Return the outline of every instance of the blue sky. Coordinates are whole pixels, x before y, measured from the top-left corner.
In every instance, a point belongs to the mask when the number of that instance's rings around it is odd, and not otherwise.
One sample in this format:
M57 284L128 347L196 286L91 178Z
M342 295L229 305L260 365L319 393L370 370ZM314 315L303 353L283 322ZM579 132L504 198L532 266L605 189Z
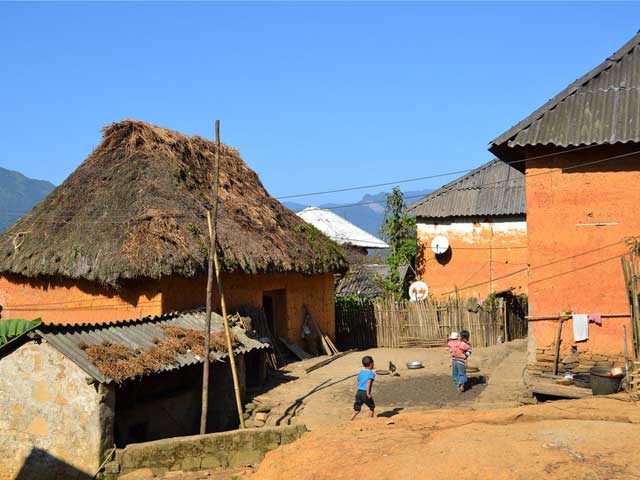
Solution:
M220 118L222 141L235 146L274 196L382 182L474 167L490 159L487 143L621 46L640 28L640 4L628 3L471 3L189 3L0 4L0 166L59 184L98 145L101 126L126 118L136 118L187 133L213 137L213 119ZM304 199L313 203L355 201L365 190ZM436 187L452 178L406 184L405 189Z

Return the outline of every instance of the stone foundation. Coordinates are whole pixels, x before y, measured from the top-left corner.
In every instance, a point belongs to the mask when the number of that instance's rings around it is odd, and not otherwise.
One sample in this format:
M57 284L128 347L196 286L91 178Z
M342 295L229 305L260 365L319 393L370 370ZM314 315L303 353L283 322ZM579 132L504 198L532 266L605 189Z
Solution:
M294 441L301 437L306 430L305 425L291 425L288 426L238 430L211 434L172 438L130 445L116 453L116 460L107 464L101 478L108 480L115 480L120 476L142 469L147 469L156 475L163 474L170 471L195 471L206 469L238 467L259 464L267 452L280 446Z
M593 353L586 351L578 352L565 349L561 349L558 368L558 373L571 373L575 374L584 373L589 373L590 369L595 366L614 367L624 367L624 357L622 354L618 355L604 355ZM553 373L553 364L555 356L555 348L552 344L551 346L536 349L535 362L527 365L527 373L534 375L540 375L544 373Z

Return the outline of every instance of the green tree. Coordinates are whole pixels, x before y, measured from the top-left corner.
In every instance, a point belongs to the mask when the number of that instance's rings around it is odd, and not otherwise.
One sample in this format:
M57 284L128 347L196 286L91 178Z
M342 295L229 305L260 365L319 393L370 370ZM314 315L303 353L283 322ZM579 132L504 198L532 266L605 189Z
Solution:
M408 264L412 270L416 254L416 221L414 217L408 216L402 193L400 189L396 187L386 197L386 206L383 223L381 230L384 238L389 245L391 250L386 259L386 263L390 268L390 274L384 285L386 292L399 300L403 296L403 283L399 276L398 267L404 264Z

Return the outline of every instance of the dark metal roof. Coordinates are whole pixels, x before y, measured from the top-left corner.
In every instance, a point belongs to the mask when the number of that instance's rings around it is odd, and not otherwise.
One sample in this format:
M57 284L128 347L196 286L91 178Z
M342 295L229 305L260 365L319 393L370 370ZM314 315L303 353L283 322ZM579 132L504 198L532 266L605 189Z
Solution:
M480 216L526 215L525 195L524 174L510 165L500 160L494 159L462 177L455 180L424 197L408 207L408 212L412 215L422 218L436 218Z
M492 141L489 149L496 155L506 156L508 148L538 145L552 145L557 147L634 142L640 142L640 32L620 49L595 68L577 80L526 118Z
M344 297L345 296L378 297L384 294L382 283L389 273L389 267L386 265L371 265L354 265L344 276L339 282L336 289L336 296ZM402 265L398 267L400 278L404 280L407 274L409 269L408 265Z
M176 312L154 317L149 317L121 324L94 325L88 326L58 326L48 325L36 330L35 334L42 338L54 348L74 362L84 371L100 383L109 383L114 381L102 374L86 355L82 347L107 343L124 345L134 350L147 350L154 347L165 335L163 327L174 326L188 329L205 331L205 311L190 311L188 312ZM267 344L248 337L244 329L237 325L231 327L237 343L234 353L245 353L255 349L268 348ZM165 365L161 371L168 371L203 362L203 358L189 352L177 356L175 362ZM214 314L212 318L212 332L223 331L222 317ZM226 352L218 352L212 351L210 356L212 360L222 360L228 356Z

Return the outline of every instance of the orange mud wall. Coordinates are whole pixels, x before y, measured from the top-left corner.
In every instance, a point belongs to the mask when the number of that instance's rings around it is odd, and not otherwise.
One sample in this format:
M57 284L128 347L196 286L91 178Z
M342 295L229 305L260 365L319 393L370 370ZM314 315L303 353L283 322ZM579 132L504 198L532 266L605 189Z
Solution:
M640 156L635 156L574 168L579 165L621 154L625 150L603 147L595 151L584 151L527 162L526 181L529 258L529 315L533 317L558 316L562 310L578 313L629 314L629 307L621 266L620 256L628 251L624 238L640 235ZM589 323L589 341L574 343L572 320L564 322L562 333L562 356L568 355L574 344L577 348L582 368L598 362L605 364L619 363L623 352L623 325L626 325L629 338L629 352L631 337L630 318L604 318L601 326ZM550 348L554 345L558 319L529 321L529 363L549 361Z
M16 318L31 319L41 317L45 322L63 324L96 323L137 318L204 306L206 294L206 278L188 279L172 277L157 281L153 280L126 281L119 290L101 286L85 281L57 280L32 280L16 275L0 276L0 302L3 319ZM334 314L334 274L307 276L299 274L254 275L238 274L223 274L223 286L229 313L241 306L263 307L263 292L279 291L284 300L284 306L280 309L286 316L279 321L285 331L278 333L301 345L301 332L305 305L322 330L333 338L335 327ZM214 302L215 309L219 312L219 302L216 286Z
M419 278L427 283L432 294L437 297L459 289L461 296L485 298L492 292L513 288L516 294L527 293L527 253L526 224L524 216L491 219L463 218L450 220L442 219L417 219L418 247L417 265ZM448 238L450 245L449 251L442 255L436 256L431 249L431 242L438 234Z

